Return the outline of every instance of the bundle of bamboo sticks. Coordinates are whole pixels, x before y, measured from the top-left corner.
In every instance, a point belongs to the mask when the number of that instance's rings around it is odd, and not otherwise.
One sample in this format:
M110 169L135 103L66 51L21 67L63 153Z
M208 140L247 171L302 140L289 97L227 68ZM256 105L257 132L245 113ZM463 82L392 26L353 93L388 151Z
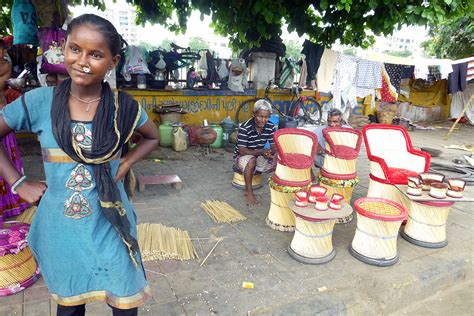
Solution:
M138 225L138 241L143 261L160 260L172 259L177 260L189 260L198 258L198 256L187 231L172 227L168 227L160 224L144 223Z
M201 204L201 208L217 223L229 223L241 221L246 220L246 217L227 203L228 202L224 202L216 200L207 200Z

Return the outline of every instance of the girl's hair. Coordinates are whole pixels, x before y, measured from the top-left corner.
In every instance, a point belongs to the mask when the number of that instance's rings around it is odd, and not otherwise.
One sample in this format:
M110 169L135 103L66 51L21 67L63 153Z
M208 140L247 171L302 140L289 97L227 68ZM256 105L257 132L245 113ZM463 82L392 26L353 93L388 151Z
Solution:
M75 27L88 24L96 27L97 29L103 36L107 42L112 55L119 55L122 47L122 40L120 35L117 31L113 24L109 21L99 16L92 14L83 14L73 19L68 26L67 35L69 35Z

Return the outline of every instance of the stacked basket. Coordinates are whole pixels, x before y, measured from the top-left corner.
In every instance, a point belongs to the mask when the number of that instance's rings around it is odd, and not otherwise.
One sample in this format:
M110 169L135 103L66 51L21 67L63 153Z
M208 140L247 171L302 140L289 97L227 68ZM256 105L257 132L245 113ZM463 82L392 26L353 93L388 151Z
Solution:
M271 204L266 221L267 225L273 229L281 231L294 231L295 227L295 219L294 214L288 206L288 202L294 198L294 193L301 190L307 190L311 183L311 169L317 149L317 138L315 134L305 130L293 128L286 128L277 131L274 136L277 153L277 163L275 171L273 175L269 180L269 184L271 193Z
M332 128L327 127L323 131L323 135L326 143L325 148L326 153L323 166L320 171L319 180L320 185L326 187L328 196L337 193L343 195L346 203L350 204L354 187L358 184L359 180L357 176L356 168L356 164L360 149L362 139L360 131L349 128L338 127ZM345 223L352 220L352 214L344 218L337 220L337 223Z
M26 240L30 225L16 222L7 222L5 223L0 223L0 296L5 296L13 294L20 291L33 284L36 280L39 273L39 269Z

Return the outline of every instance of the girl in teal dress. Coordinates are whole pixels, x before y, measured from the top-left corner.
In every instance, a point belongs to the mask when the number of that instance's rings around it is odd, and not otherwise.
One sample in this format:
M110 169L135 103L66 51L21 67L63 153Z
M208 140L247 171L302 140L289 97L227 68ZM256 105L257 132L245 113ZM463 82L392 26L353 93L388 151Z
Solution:
M29 244L38 262L47 287L58 303L57 315L85 315L85 303L101 300L106 302L112 307L114 315L137 315L137 308L150 296L137 244L136 216L125 192L122 180L132 165L152 151L158 145L158 131L138 103L125 93L113 93L107 83L103 82L108 72L113 71L120 58L121 41L117 31L109 21L90 13L73 19L68 28L68 35L64 47L64 63L71 77L56 88L51 87L39 88L27 93L20 99L6 106L0 116L0 138L13 130L31 130L39 135L43 156L46 184L28 181L9 162L4 149L0 147L0 173L24 200L31 203L40 201L28 237ZM144 139L131 151L121 158L121 149L136 129Z

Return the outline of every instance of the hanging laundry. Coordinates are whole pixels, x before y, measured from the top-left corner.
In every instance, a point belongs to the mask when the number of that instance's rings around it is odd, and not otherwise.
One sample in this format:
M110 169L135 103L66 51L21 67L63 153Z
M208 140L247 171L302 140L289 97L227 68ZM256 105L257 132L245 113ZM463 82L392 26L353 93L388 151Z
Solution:
M434 81L441 80L441 75L440 66L438 65L432 65L428 66L428 78L426 78L430 81Z
M299 70L295 62L294 63L291 59L285 58L280 74L279 87L282 88L291 88L293 84L295 74L299 72Z
M306 83L309 87L311 85L311 81L316 79L316 75L318 70L320 66L320 62L324 51L324 47L320 45L311 42L305 39L301 53L305 55L306 59L307 69L307 76Z
M465 106L469 101L471 97L474 93L474 84L468 84L470 85L466 85L465 89L463 91L459 91L452 94L451 104L450 109L450 117L453 118L457 118L464 113L463 112ZM470 107L468 109L472 113L474 113L474 103L472 103ZM466 116L470 117L468 116L466 112ZM471 124L473 124L472 121Z
M466 80L469 82L473 80L474 80L474 61L469 61L468 64L467 75Z
M410 92L409 99L407 99L402 96L398 97L400 101L407 101L412 103L413 105L425 107L432 107L439 106L441 109L441 117L446 119L449 115L449 108L447 90L447 80L442 80L436 81L432 83L422 79L417 79L415 80L410 80Z
M370 95L371 96L370 100L371 108L375 108L375 89L380 89L382 86L382 63L360 59L357 64L357 69L355 81L356 89L356 97L364 98Z
M441 74L441 79L447 79L449 75L449 74L453 72L452 61L450 60L440 60L439 63L439 70Z
M394 64L387 64L387 63L383 65L382 74L382 88L380 92L381 94L381 100L387 102L396 102L398 98L398 94L400 91L400 85L403 66Z
M301 60L300 74L299 85L303 87L307 86L306 85L307 75L307 66L306 61L304 56Z
M353 108L357 105L355 81L355 78L357 70L357 64L358 58L341 54L337 58L336 68L333 86L331 91L333 95L333 102L334 108L341 110L341 112L345 112L347 108Z
M318 91L327 93L331 90L331 86L333 82L336 65L338 57L340 53L329 49L324 49L324 52L321 58L320 66L317 73L317 83Z
M465 90L467 83L467 76L468 62L464 62L466 63L452 64L453 72L449 74L448 79L448 93L451 94Z
M218 76L216 68L216 64L214 56L209 50L206 51L207 71L207 76L205 79L208 83L208 87L212 89L212 83L216 82L218 78Z
M413 79L414 76L415 66L403 65L402 75L402 79Z

